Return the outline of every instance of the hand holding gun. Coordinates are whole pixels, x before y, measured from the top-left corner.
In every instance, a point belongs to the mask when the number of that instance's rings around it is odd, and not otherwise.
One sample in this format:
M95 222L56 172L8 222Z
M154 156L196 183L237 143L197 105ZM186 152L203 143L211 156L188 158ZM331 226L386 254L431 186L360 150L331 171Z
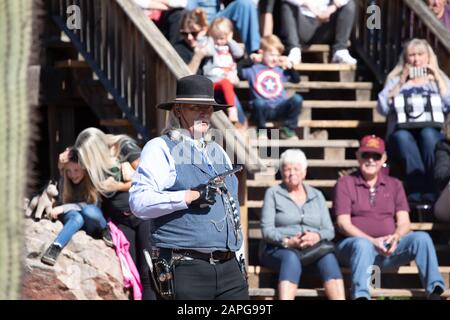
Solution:
M200 197L192 202L191 205L199 205L201 209L215 204L216 200L215 199L216 194L220 194L221 192L226 190L225 182L225 178L230 175L237 173L243 169L243 165L237 165L236 167L230 170L224 172L210 179L206 184L202 184L192 189L200 193Z

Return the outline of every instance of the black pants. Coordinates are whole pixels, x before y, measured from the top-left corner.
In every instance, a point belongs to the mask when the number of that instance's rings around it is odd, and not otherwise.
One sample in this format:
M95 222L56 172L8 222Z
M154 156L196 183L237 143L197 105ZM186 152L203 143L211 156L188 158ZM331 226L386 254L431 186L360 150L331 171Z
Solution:
M241 272L238 264L237 259L233 258L227 261L211 264L206 261L198 259L181 261L176 265L174 270L175 292L175 296L176 300L249 300L248 285Z
M328 23L321 24L317 19L302 15L299 11L299 7L285 2L281 3L281 26L280 35L286 47L286 52L295 47L301 48L303 46L316 43L332 43L332 53L348 47L347 43L350 37L356 14L356 6L354 0L350 0L347 4L336 11L330 18Z
M126 215L122 213L113 212L109 216L114 224L123 232L130 244L129 252L138 270L140 276L143 292L142 300L156 300L156 296L150 277L148 264L146 262L144 254L144 248L150 253L151 247L149 237L151 230L151 220L142 220L133 215Z

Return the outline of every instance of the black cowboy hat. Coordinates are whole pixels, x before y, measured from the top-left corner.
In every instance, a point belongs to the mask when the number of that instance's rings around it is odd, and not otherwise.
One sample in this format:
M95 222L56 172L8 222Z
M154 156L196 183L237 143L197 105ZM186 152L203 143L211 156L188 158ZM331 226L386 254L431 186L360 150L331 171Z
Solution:
M167 110L171 110L175 104L204 105L213 107L215 111L225 110L227 108L232 106L229 105L219 104L215 101L214 96L213 82L204 76L198 75L190 75L177 80L176 98L171 102L161 103L156 106L156 108Z

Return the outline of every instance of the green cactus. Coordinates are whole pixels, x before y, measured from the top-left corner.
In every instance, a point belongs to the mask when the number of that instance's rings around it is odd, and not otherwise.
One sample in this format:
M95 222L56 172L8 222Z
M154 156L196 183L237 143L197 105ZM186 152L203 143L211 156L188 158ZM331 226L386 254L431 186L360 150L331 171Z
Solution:
M19 299L21 265L23 201L25 188L26 158L29 129L28 121L27 80L27 71L31 40L31 10L32 0L0 0L0 154L1 158L0 165L0 299Z

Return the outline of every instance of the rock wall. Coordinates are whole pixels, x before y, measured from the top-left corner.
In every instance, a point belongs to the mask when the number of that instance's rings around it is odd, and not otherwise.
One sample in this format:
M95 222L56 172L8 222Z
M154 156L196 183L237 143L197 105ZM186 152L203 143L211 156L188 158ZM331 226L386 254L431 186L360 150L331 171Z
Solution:
M119 261L113 249L106 246L102 240L93 239L83 231L77 232L69 243L63 250L54 266L44 265L40 260L43 254L62 228L61 221L54 222L44 219L37 222L31 219L26 219L24 223L25 232L24 265L21 295L21 299L99 299L120 300L129 299L129 292L123 286L123 279Z

